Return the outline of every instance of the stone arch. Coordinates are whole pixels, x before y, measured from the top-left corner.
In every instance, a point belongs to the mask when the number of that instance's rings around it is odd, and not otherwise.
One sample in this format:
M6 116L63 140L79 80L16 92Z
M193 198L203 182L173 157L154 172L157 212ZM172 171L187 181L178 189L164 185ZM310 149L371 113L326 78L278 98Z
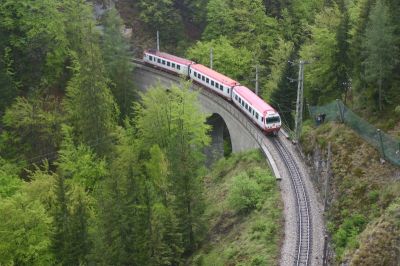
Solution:
M203 93L199 93L198 97L201 109L205 113L210 116L214 114L218 114L222 118L226 125L231 138L232 148L232 152L239 152L259 148L259 145L252 135L246 127L245 123L250 123L247 119L243 117L239 110L234 107L231 103L217 96L210 92L203 91ZM136 65L136 68L134 72L134 78L137 88L141 91L145 91L150 87L160 83L167 87L174 85L179 85L180 79L170 74L142 65ZM194 87L195 91L197 89L195 85Z

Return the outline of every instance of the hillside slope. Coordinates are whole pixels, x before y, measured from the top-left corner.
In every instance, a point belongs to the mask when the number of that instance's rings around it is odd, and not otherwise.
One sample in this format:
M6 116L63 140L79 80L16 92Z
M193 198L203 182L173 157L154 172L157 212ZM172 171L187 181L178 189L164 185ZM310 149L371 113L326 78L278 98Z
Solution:
M400 169L386 163L382 163L378 152L362 140L352 131L343 125L334 123L327 123L316 128L309 125L305 127L303 139L304 150L309 156L311 165L314 172L314 181L323 196L326 182L326 170L327 148L329 141L332 145L332 176L329 181L327 204L327 223L331 238L331 243L336 255L335 261L338 263L347 261L354 265L397 265L399 259L398 248L400 247L399 236L400 229L399 225L400 219L399 213L400 185ZM322 163L323 167L317 167L317 162ZM380 259L383 264L377 263L376 258Z
M283 234L282 217L282 205L276 181L267 166L264 158L257 150L249 153L235 154L227 159L221 159L214 167L211 175L205 178L207 203L206 212L206 218L209 229L205 240L199 250L190 259L191 265L278 265L279 255L279 248Z

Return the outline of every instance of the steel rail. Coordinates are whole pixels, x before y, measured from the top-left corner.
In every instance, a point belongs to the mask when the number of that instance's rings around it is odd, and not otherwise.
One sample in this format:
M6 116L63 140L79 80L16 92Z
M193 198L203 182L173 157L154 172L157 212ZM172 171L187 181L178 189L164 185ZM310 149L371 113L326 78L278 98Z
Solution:
M281 142L279 138L275 138L273 142L276 149L281 156L289 172L292 185L293 189L295 193L297 209L297 236L296 247L297 253L295 256L295 260L294 265L310 265L311 252L312 230L310 214L310 204L308 196L302 178L301 174L296 163L285 146Z
M292 186L295 193L297 209L297 232L298 237L296 243L296 249L297 253L294 258L295 260L294 265L298 266L303 265L310 265L311 252L312 232L310 213L310 205L308 196L299 170L295 161L289 152L280 141L278 137L271 138L272 142L289 172ZM199 86L195 86L196 90L206 97L218 103L221 107L227 111L229 111L257 142L264 153L264 147L266 147L265 136L248 118L241 114L241 112L230 103L221 97L215 97L216 94L200 88ZM169 79L179 82L180 78L172 75L161 70L148 67L153 70L167 75ZM133 62L141 65L145 65L143 61L138 59L134 59Z

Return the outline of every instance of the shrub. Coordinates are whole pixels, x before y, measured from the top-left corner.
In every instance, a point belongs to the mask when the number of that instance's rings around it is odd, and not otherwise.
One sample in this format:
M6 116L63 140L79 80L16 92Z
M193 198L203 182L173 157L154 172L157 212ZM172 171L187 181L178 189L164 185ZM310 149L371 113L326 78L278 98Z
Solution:
M228 199L229 205L230 207L239 212L247 212L255 209L262 198L262 190L259 184L254 180L249 178L248 174L242 174L235 177L232 185L230 191Z
M364 228L366 224L366 220L364 216L360 214L355 214L351 216L346 218L345 219L333 236L333 240L335 245L336 252L339 258L343 255L345 250L348 248L354 249L358 246L358 242L357 237Z
M395 108L395 113L400 116L400 105Z

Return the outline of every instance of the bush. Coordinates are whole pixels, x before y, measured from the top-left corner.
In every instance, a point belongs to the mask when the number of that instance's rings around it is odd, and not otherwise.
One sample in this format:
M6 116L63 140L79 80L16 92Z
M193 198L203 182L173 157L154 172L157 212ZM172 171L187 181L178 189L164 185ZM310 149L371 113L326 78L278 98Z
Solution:
M400 105L395 108L395 112L399 117L400 115Z
M339 258L343 255L345 250L348 248L352 249L357 248L358 244L357 238L360 233L364 228L366 224L366 220L364 216L360 214L355 214L345 219L333 236L333 240L335 245L336 253Z
M235 177L229 194L228 200L230 207L239 212L247 212L255 209L262 198L262 189L260 185L254 180L249 178L248 174L242 174Z

